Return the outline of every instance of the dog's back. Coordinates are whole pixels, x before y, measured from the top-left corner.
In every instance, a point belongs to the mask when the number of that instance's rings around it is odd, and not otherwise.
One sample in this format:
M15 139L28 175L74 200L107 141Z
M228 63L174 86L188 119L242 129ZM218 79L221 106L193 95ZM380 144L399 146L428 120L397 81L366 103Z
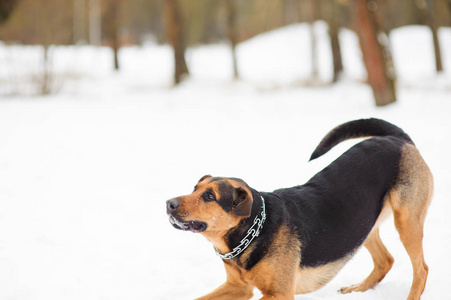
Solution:
M399 166L402 159L402 149L405 141L389 136L384 137L376 137L364 141L354 146L303 185L292 188L275 190L275 193L288 202L300 217L292 220L298 230L303 243L301 266L306 267L315 267L349 257L360 247L371 231L377 220L387 199L387 195L396 182L400 172ZM346 132L338 130L338 133L356 136L355 132ZM325 146L331 146L330 140L326 140ZM330 137L337 141L337 136L331 135Z

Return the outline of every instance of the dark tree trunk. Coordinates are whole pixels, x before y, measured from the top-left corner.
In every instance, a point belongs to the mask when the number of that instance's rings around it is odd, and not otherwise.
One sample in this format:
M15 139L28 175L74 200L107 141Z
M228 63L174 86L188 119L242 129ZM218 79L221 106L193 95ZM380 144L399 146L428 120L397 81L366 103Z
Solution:
M238 34L236 18L236 5L235 0L224 0L226 12L227 30L227 37L229 40L231 45L232 51L233 66L233 70L234 78L239 78L237 63L236 48L238 41Z
M327 15L327 21L329 29L329 33L331 45L332 54L333 62L333 82L337 82L339 78L343 71L343 65L342 60L341 49L339 41L339 28L338 19L339 15L338 7L334 0L329 2L329 7Z
M10 16L16 6L17 2L17 0L0 0L0 24L4 23Z
M394 81L394 70L392 65L390 51L387 44L380 43L378 37L382 33L377 25L375 18L375 12L377 9L377 4L375 1L359 0L352 0L352 13L355 23L355 27L358 35L364 62L368 75L368 81L372 89L377 106L383 106L396 101L396 95Z
M338 34L338 28L335 27L331 27L329 32L331 41L331 46L333 58L333 82L337 82L343 72L343 67L341 51Z
M188 75L189 74L184 54L185 54L185 45L183 27L183 22L181 14L177 0L164 0L165 10L166 32L167 38L174 51L175 65L174 80L176 85L181 82L183 75Z
M437 18L435 10L435 5L434 0L426 0L427 6L427 23L431 31L433 39L434 51L435 55L436 69L437 72L442 72L443 70L442 62L438 32L438 25Z
M107 7L105 11L105 31L109 39L114 56L114 68L117 72L119 69L119 62L118 53L120 48L119 31L119 15L121 0L111 0L107 2Z
M119 49L118 42L116 39L113 43L114 60L114 68L117 72L119 69L119 64L118 51Z
M40 89L41 87L40 94L43 95L47 95L52 93L53 81L52 63L51 60L53 56L50 52L50 46L48 45L43 45L43 59L42 72L42 76L40 79Z

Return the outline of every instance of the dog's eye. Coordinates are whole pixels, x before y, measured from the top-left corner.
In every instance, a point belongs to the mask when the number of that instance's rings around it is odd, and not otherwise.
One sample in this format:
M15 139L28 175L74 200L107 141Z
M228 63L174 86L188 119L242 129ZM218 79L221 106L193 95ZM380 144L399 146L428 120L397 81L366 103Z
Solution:
M208 191L204 193L203 197L204 201L209 202L217 200L215 199L215 195L211 192Z

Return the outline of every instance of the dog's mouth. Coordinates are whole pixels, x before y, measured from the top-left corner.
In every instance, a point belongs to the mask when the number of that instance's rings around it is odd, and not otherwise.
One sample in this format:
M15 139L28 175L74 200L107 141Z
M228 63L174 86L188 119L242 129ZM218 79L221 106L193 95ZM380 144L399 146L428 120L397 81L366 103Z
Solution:
M205 222L197 221L182 221L171 215L169 218L169 220L173 227L177 229L187 231L191 231L197 233L205 231L207 229L207 225Z

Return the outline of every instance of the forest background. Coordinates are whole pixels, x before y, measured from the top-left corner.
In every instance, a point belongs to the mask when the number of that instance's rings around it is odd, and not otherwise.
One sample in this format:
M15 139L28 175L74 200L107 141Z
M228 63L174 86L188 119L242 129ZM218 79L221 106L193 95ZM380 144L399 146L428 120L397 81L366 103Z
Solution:
M53 45L81 45L86 44L111 47L114 51L114 66L117 71L120 67L118 52L121 47L149 43L170 43L174 50L174 84L178 83L190 72L184 57L186 48L203 44L226 42L230 44L233 52L234 77L239 77L238 64L234 50L236 45L261 33L290 24L304 22L311 24L318 20L324 20L328 25L333 58L333 83L338 80L343 69L340 42L338 36L340 28L350 28L358 33L361 49L368 75L368 82L372 88L376 105L381 106L396 101L396 72L393 65L388 36L393 29L407 25L421 24L426 25L431 29L437 72L443 71L439 37L437 31L440 26L451 26L451 0L402 0L398 1L380 0L376 1L358 0L277 0L272 1L254 0L239 1L235 0L210 1L166 0L1 0L0 5L0 40L8 44L43 45L44 65L40 92L44 94L51 93L51 54L48 50ZM318 71L315 33L312 26L311 38L312 50L312 77L316 79Z

